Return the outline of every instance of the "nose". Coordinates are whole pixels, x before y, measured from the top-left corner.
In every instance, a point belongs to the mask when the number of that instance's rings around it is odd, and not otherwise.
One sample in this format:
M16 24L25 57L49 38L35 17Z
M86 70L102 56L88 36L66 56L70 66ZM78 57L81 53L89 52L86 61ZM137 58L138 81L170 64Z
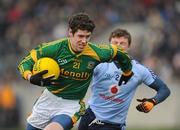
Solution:
M82 43L86 43L87 42L87 38L85 37L83 38L82 39Z
M117 42L116 44L117 46L121 46L121 43Z

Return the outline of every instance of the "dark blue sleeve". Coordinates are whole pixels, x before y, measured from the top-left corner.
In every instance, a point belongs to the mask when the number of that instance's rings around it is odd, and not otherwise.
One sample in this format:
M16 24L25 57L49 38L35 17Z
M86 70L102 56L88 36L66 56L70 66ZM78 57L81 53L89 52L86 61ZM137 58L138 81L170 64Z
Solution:
M156 77L155 81L151 84L148 86L156 90L157 92L157 93L154 98L158 104L159 103L160 103L166 99L170 94L170 90L164 82L158 77Z

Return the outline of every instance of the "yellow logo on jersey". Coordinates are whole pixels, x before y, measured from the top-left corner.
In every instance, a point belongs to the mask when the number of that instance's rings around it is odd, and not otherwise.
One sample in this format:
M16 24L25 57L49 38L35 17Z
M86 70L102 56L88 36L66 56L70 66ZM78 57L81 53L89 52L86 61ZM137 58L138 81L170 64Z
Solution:
M60 75L63 77L72 77L73 79L80 80L86 80L90 77L90 73L86 72L78 72L80 73L76 72L69 71L62 69L60 69Z

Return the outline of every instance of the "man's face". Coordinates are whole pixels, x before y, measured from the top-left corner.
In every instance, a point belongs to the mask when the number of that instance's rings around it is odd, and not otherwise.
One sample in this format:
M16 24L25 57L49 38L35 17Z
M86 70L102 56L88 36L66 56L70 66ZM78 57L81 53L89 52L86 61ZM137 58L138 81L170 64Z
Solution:
M70 40L72 49L74 50L72 51L78 52L82 52L86 46L88 41L90 40L91 32L89 32L86 30L77 30L74 34L73 36L72 32L70 28L69 32Z
M126 52L129 48L129 46L128 39L124 37L115 37L111 38L111 39L110 43L113 44L117 45L124 49Z

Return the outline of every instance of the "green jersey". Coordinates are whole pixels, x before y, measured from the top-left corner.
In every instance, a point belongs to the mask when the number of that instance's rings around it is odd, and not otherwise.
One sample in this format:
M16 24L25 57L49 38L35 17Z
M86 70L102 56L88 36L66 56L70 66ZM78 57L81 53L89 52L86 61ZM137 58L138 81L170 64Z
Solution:
M21 62L18 67L23 77L26 79L28 73L31 73L34 63L39 59L43 57L49 57L54 59L58 64L60 68L60 75L57 80L61 83L57 86L47 86L47 89L55 95L61 97L65 99L70 99L74 100L81 99L85 96L86 93L91 80L94 68L100 63L103 62L109 62L112 60L116 59L120 64L124 72L130 72L132 67L131 62L127 54L125 53L114 45L97 45L90 43L88 43L84 50L80 53L77 53L73 52L70 42L68 38L64 38L66 39L63 39L47 43L40 44L38 47L30 51L30 52Z

